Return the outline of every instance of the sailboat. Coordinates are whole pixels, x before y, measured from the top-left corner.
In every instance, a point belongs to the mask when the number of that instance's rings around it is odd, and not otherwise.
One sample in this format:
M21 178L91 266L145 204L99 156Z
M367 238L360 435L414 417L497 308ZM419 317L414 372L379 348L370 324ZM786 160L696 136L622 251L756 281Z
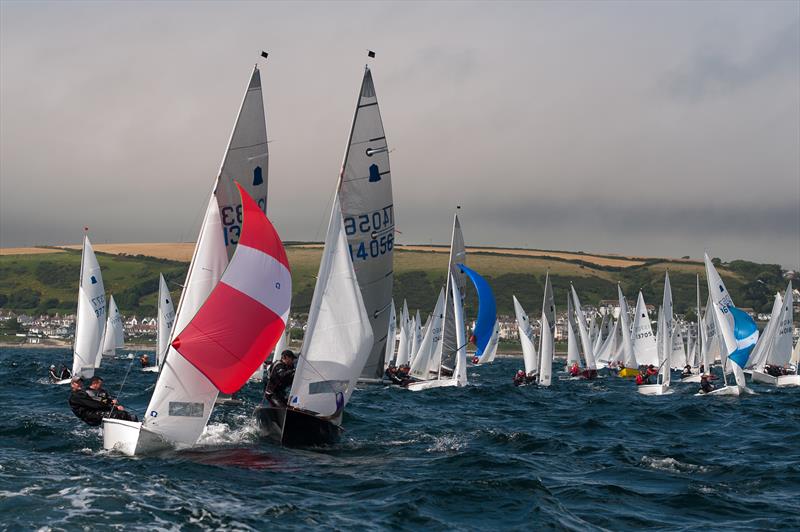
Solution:
M533 379L538 374L539 366L539 359L534 342L534 331L528 315L517 298L512 296L514 305L520 342L523 354L523 361L525 369L526 380Z
M175 318L175 313L172 298L163 275L159 274L159 286L157 312L157 333L155 365L144 367L141 371L148 372L158 372L164 361L169 345L169 339Z
M753 382L757 382L779 386L800 386L800 377L795 364L795 374L773 375L766 371L767 365L776 368L783 368L789 365L792 355L793 303L793 293L790 281L783 297L777 294L770 320L751 357L755 359L751 375Z
M699 275L696 276L696 315L697 319L696 326L696 334L695 341L690 351L689 357L687 359L687 365L691 366L693 374L685 377L681 377L681 383L699 383L701 380L701 373L699 368L702 363L703 343L703 336L705 335L701 309Z
M98 356L95 362L95 369L99 368L102 357L114 357L116 353L116 349L120 349L124 347L124 330L122 320L116 303L112 295L109 300L106 324L103 336L103 348L100 356Z
M499 345L500 324L498 320L496 320L494 326L492 334L483 353L478 361L478 365L493 363L496 356Z
M658 370L656 378L658 382L650 384L642 384L637 386L637 392L644 395L664 395L673 392L669 388L671 377L670 359L671 347L671 337L667 320L667 313L662 305L659 310L658 325L659 334L655 337L652 336L652 329L649 337L656 343L659 363ZM649 326L649 318L647 321Z
M103 340L103 335L106 318L106 306L104 286L99 265L88 236L84 235L82 252L75 334L72 373L72 378L80 377L85 379L93 376L102 356ZM65 379L57 383L68 383L71 379Z
M260 71L256 64L251 74L222 163L212 188L175 317L169 343L173 342L177 331L181 331L188 325L219 282L242 236L243 204L235 179L242 179L241 184L262 212L266 212L269 158ZM107 437L104 430L104 445L118 446L129 454L145 452L155 449L172 446L184 447L194 445L204 430L220 391L209 378L170 344L160 368L159 375L140 430L134 427L115 437ZM267 352L261 354L262 360Z
M461 305L462 297L456 280L452 277L449 283L451 289L452 297L451 301L453 306L454 328L456 335L456 340L459 344L455 357L454 371L451 377L442 377L440 373L439 378L425 381L413 382L407 385L407 389L414 391L419 391L433 388L458 386L462 387L467 385L466 363L466 343L464 323L463 308Z
M735 381L735 385L728 385L726 379L724 386L701 395L738 395L752 392L746 385L743 369L746 365L749 357L758 340L759 333L756 325L752 318L744 312L734 306L732 299L709 257L706 253L704 257L706 270L709 295L713 303L713 311L719 331L721 340L723 363L723 378L725 380L726 366L730 365Z
M384 372L383 364L386 343L391 340L387 337L393 285L393 255L395 222L388 146L383 125L370 66L365 67L340 173L338 187L338 195L353 264L373 332L373 345L360 377L361 382L381 382Z
M430 317L428 326L427 326L416 357L410 367L410 376L418 380L428 380L438 377L438 365L435 365L435 354L440 350L442 335L442 329L444 318L444 291L443 287L440 291L434 310Z
M555 353L554 343L555 323L555 309L553 292L551 283L549 279L549 271L546 276L542 308L542 314L540 330L539 363L539 372L538 385L547 387L551 385L552 377L552 366Z
M463 311L466 276L459 266L466 263L466 252L459 219L457 213L454 216L447 276L444 294L444 300L442 328L442 338L433 352L431 363L429 370L436 377L426 381L410 383L406 388L412 391L416 391L443 386L462 386L467 385L466 366L457 367L462 353L466 365L466 346Z
M588 328L586 319L582 310L578 296L574 288L571 283L570 288L574 305L575 319L576 319L585 361L585 368L581 375L583 378L592 379L597 376L597 368L592 347L592 344Z
M486 280L479 274L475 271L460 263L459 267L467 276L472 282L476 290L478 299L478 312L477 317L470 341L474 341L476 347L475 356L475 360L479 363L481 358L484 354L494 332L497 321L496 303L492 289Z
M631 336L631 328L629 324L629 312L626 300L621 290L621 287L618 283L618 296L620 312L619 320L621 324L620 326L621 332L621 341L622 369L618 372L618 376L625 378L634 377L639 374L638 365L633 348L633 344Z
M372 326L367 313L350 256L345 228L337 194L334 199L320 267L309 313L306 331L287 405L270 402L256 409L255 413L262 435L282 444L290 446L326 444L336 442L341 432L342 414L371 351L373 344Z
M567 354L565 370L569 371L574 365L580 366L581 362L575 329L578 328L574 322L574 315L571 295L567 294ZM580 378L576 376L572 378Z

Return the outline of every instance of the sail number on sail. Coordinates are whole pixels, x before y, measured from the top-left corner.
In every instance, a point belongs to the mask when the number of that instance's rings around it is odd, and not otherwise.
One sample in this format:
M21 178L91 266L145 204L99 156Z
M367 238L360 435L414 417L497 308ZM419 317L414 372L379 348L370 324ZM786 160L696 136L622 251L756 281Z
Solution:
M222 221L225 245L237 245L238 243L241 230L242 216L242 204L234 206L223 206L220 210ZM265 212L266 198L259 198L257 202L260 209Z
M102 316L105 312L105 308L106 304L105 297L102 293L101 295L91 298L91 301L95 315L98 317Z
M365 260L381 256L392 250L394 243L394 225L393 204L370 213L344 217L344 224L346 235L350 238L357 235L357 239L366 237L363 241L350 243L349 247L352 260L360 259Z

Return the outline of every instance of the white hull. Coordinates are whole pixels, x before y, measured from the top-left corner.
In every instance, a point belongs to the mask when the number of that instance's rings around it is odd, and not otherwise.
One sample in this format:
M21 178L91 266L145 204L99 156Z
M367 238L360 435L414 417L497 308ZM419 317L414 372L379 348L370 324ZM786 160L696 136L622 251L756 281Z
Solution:
M66 378L68 379L64 379L54 382L55 385L59 385L70 384L71 380L71 378Z
M708 393L700 393L694 394L697 396L711 395L734 396L746 395L755 393L750 388L739 386L735 385L729 385L718 388Z
M778 386L778 387L787 386L800 386L800 375L795 374L789 375L784 375L776 377L765 373L756 371L755 370L751 372L752 381L759 383Z
M359 378L357 381L358 384L383 384L385 383L384 379L368 378Z
M697 375L693 375L679 379L681 383L698 383L698 385L701 381L701 376L702 375L698 374Z
M142 372L147 372L158 373L159 371L159 366L148 366L141 369Z
M459 386L458 380L454 378L450 379L439 379L427 381L420 382L416 382L408 384L407 389L411 391L418 391L435 388L444 387L450 387Z
M651 384L649 385L643 385L637 386L638 393L645 395L664 395L673 393L673 390L669 389L669 385L661 384Z
M139 422L111 419L104 419L102 424L103 430L103 449L116 451L129 456L134 456L136 453L136 449L142 424Z

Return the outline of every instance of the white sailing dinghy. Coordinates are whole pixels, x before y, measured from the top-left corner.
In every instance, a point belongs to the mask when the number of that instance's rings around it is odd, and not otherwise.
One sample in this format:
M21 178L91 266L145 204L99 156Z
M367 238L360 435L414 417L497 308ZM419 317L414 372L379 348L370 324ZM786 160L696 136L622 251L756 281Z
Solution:
M702 317L700 298L699 274L696 278L696 335L694 343L687 358L687 364L691 366L693 374L680 379L680 383L700 383L701 379L700 365L702 364L702 356L704 329Z
M395 222L388 146L383 125L372 75L369 66L365 67L338 183L338 195L353 264L373 331L374 342L360 378L362 382L380 383L384 374L383 364L386 342L392 340L386 336L392 299L393 279L393 255Z
M725 386L700 395L740 395L744 393L753 393L746 385L743 369L746 365L749 357L758 339L759 334L756 324L749 315L735 307L729 293L709 257L706 253L704 257L707 276L709 295L713 302L713 311L720 334L723 361L723 378L725 378L726 365L730 365L736 383L729 386L725 380Z
M100 356L97 357L95 364L96 369L100 367L102 357L114 357L116 354L116 349L121 349L125 347L124 338L124 331L122 319L112 294L109 299L108 312L107 320L103 336L103 348Z
M142 368L143 372L158 372L164 361L169 345L169 340L175 318L175 313L172 298L163 275L159 274L159 282L157 326L156 356L154 365Z
M106 306L104 286L99 265L88 237L84 235L81 264L75 334L72 373L72 378L79 377L86 379L92 377L102 355L104 329L106 318ZM70 379L63 379L56 384L63 384L69 383Z
M466 344L464 320L463 316L462 297L456 280L451 278L450 285L452 296L454 323L454 328L456 335L456 340L459 344L456 355L455 368L451 377L439 378L425 381L413 382L407 385L407 389L414 391L419 391L433 388L448 387L462 387L468 385L466 369Z
M530 321L529 317L519 301L515 296L512 296L514 305L517 323L520 342L523 354L524 369L526 377L526 381L530 379L534 379L539 370L539 359L534 342L534 331Z
M569 371L576 365L580 367L581 362L575 329L571 295L567 295L567 357L565 370ZM576 376L572 378L580 378Z
M581 344L583 350L585 362L585 368L581 375L583 378L592 379L597 376L597 366L594 356L592 343L590 337L586 319L582 310L578 296L574 288L571 283L570 287L574 305L574 310L580 336Z
M555 307L552 286L549 279L549 273L547 271L543 299L540 333L539 360L539 372L538 385L546 387L551 385L552 379L552 366L555 353L554 344L555 320Z
M483 353L479 358L478 365L492 363L496 357L499 344L500 325L499 320L496 320L494 326L492 334Z
M420 380L429 380L438 376L438 366L432 372L435 352L440 349L442 334L442 327L444 319L444 289L441 288L437 301L419 348L417 355L411 365L409 374L414 378Z
M383 367L384 373L389 366L394 356L395 351L397 326L396 321L396 308L394 300L393 298L391 301L391 310L388 324L387 335L387 339L385 347Z
M373 344L372 326L364 304L349 251L347 237L337 194L334 199L322 257L309 313L306 331L287 405L270 402L256 409L255 414L262 435L286 446L302 446L334 443L341 434L342 414L371 351Z
M625 378L635 377L639 372L638 367L639 367L633 347L633 340L631 336L631 327L629 324L629 311L626 300L621 290L621 287L618 283L618 296L620 311L619 321L621 322L620 326L621 332L621 341L622 369L618 372L618 376Z
M455 313L457 305L463 318L464 312L464 301L466 285L466 275L458 265L466 265L466 251L459 218L456 212L454 216L445 292L445 316L443 326L443 337L440 352L435 357L442 367L437 367L437 374L446 376L453 375L456 361L459 350L463 344L458 340L459 334L456 328ZM456 302L451 301L454 293L449 285L454 281L456 283L460 300ZM466 334L462 330L461 335Z
M243 187L262 212L266 212L268 176L268 148L260 72L256 64L250 77L223 160L212 189L177 310L168 344L172 343L176 333L187 326L219 282L239 242L242 231L243 203L234 179L240 179ZM145 452L167 446L185 447L194 445L201 436L213 409L219 390L209 378L174 348L170 345L160 367L159 376L141 426L141 432L135 427L122 434L105 438L105 444L113 447L117 445L128 454Z
M662 365L659 359L659 348L652 330L652 327L642 292L639 291L633 326L632 339L633 349L638 366L653 366L659 368L657 379L663 382L652 384L645 384L637 386L637 391L642 394L651 395L661 395L665 393L669 385L669 364L667 360ZM660 325L666 329L664 315L662 310ZM668 338L668 333L663 336Z
M775 375L769 374L766 370L767 365L777 368L783 368L789 365L792 357L793 303L792 285L790 281L783 297L777 294L771 318L762 339L760 339L752 356L756 358L751 375L753 382L783 386L800 386L800 377L795 364L795 374Z
M411 333L410 329L411 325L409 317L407 302L408 301L404 300L400 320L400 336L398 346L397 355L395 361L395 366L398 367L408 364L410 359L411 339Z
M671 343L671 336L669 332L669 327L664 306L661 306L659 310L658 327L659 334L653 338L656 343L659 362L658 374L656 378L658 382L651 384L643 384L637 386L637 392L644 395L663 395L673 393L669 388L671 377L670 363Z

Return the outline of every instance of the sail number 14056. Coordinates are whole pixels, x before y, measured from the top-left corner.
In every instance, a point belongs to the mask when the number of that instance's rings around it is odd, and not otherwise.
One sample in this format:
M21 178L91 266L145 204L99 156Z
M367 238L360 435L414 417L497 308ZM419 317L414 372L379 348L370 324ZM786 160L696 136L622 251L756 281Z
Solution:
M349 243L350 253L352 261L361 260L366 260L384 255L392 250L394 245L394 227L393 204L370 213L344 217L344 226Z

